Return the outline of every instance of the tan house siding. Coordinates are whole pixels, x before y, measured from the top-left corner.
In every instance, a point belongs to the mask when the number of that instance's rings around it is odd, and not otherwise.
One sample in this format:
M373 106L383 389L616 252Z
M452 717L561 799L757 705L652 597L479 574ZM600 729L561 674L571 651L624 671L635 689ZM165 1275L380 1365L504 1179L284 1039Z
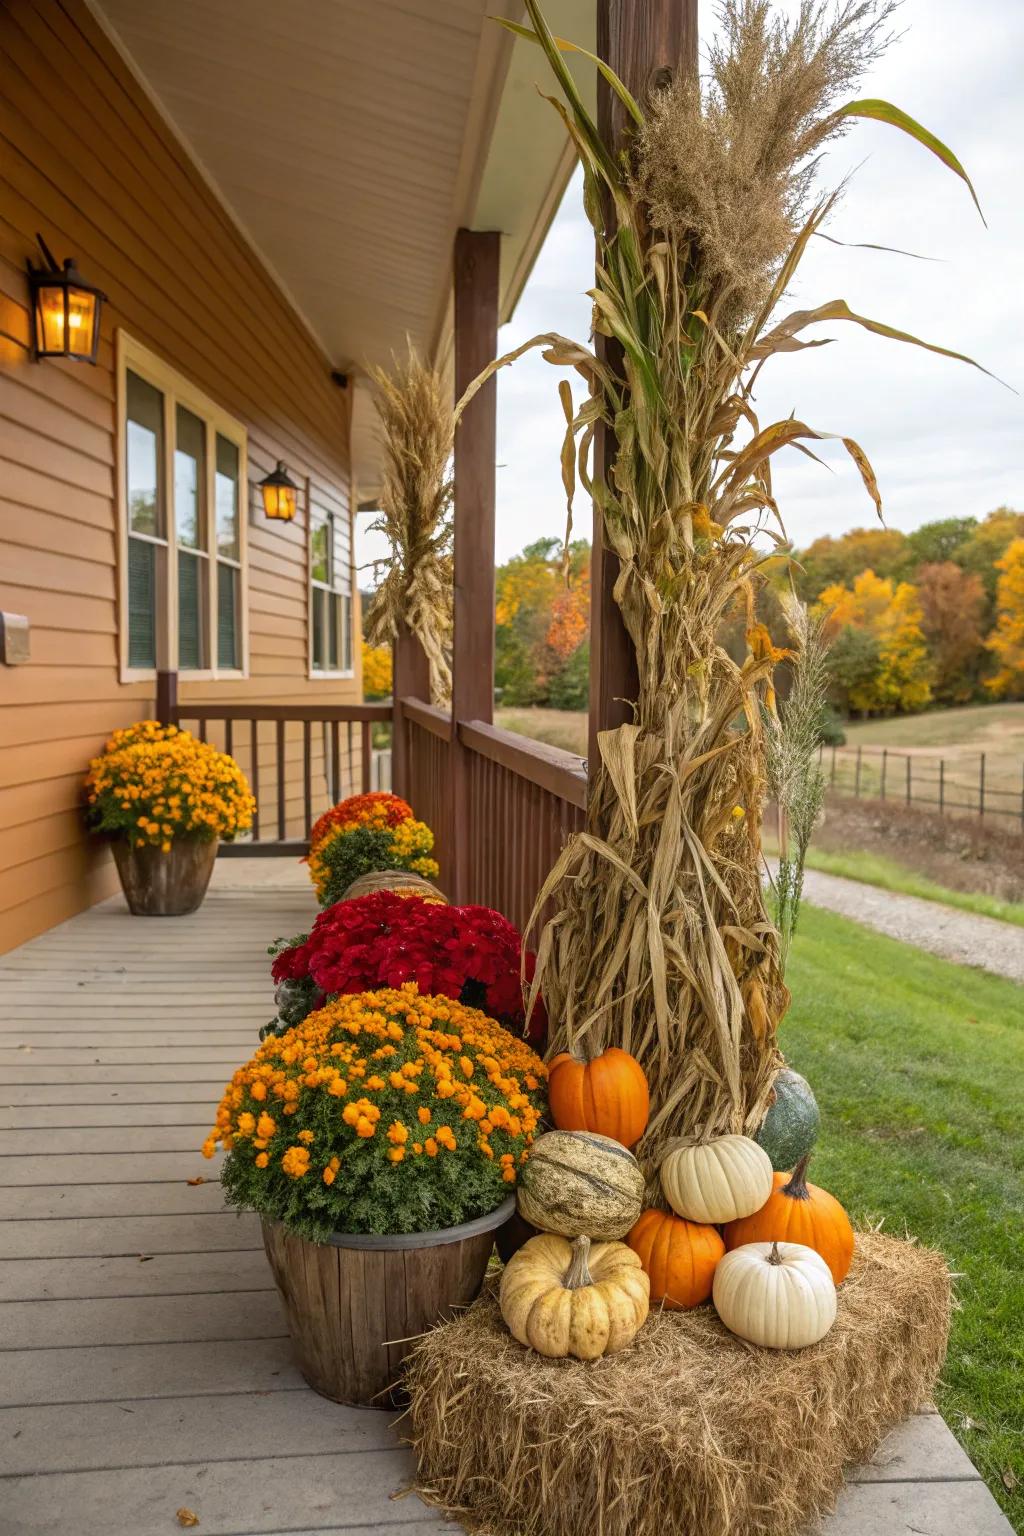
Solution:
M249 677L180 684L183 705L203 700L342 703L360 697L358 645L353 678L309 678L307 488L350 518L350 393L331 381L330 364L81 0L0 0L0 608L29 616L32 662L0 669L0 951L64 919L116 888L109 856L82 838L78 799L84 765L112 730L154 710L153 682L122 683L119 670L116 333L121 328L238 420L247 433L248 475L241 511L248 533ZM32 360L25 269L39 230L59 258L74 254L84 275L108 294L98 366ZM295 525L270 524L252 510L252 486L282 458L303 489ZM268 808L276 803L273 776L261 746L261 789ZM290 832L297 831L300 786L289 793ZM299 752L300 735L289 736L289 757Z

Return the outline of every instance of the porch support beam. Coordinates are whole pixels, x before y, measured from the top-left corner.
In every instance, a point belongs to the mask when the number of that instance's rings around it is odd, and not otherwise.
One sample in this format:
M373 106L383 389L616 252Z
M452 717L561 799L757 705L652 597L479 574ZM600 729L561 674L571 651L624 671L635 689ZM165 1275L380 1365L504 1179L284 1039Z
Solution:
M496 378L482 387L467 408L456 431L454 443L454 608L452 708L453 722L493 722L495 567ZM499 308L500 233L459 229L454 246L454 379L456 400L496 355ZM458 901L469 900L470 856L466 810L469 763L454 729L451 756L453 896Z
M616 72L637 99L643 101L664 70L698 72L697 0L597 0L597 53ZM588 761L595 767L599 759L597 733L630 721L638 689L634 650L612 593L619 569L618 557L604 543L602 518L596 506L593 513L589 725ZM625 127L625 109L601 75L598 79L598 124L602 139L620 141ZM616 442L610 430L600 428L595 438L595 470L602 476L614 459ZM597 337L598 356L617 370L621 368L622 350L610 338ZM605 217L613 217L609 206Z

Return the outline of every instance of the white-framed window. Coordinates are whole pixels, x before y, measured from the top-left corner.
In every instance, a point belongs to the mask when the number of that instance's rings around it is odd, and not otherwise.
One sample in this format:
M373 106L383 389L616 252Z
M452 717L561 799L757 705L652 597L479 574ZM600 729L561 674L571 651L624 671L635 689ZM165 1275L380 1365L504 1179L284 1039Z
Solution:
M244 427L151 351L122 331L118 331L120 606L121 676L126 681L153 677L157 670L176 670L192 678L244 677L248 669L246 570L247 441Z
M310 632L309 651L311 676L352 676L354 671L353 651L352 550L350 519L347 511L329 504L326 497L318 496L315 486L311 486L309 498L309 570L310 574L309 615Z

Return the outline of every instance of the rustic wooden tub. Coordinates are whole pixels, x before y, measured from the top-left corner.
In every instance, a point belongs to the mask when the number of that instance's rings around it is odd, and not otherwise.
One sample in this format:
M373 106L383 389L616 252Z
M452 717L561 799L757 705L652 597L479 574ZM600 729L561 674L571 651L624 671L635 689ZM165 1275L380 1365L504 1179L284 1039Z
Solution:
M312 1388L334 1401L388 1408L397 1403L402 1363L420 1335L474 1301L480 1293L497 1231L515 1211L514 1195L494 1211L467 1223L433 1232L391 1235L334 1234L326 1244L315 1244L287 1230L281 1223L268 1220L262 1222L265 1249L283 1302L299 1370Z
M172 841L168 853L153 845L137 848L124 839L113 840L113 855L127 903L132 914L148 916L176 916L194 912L203 902L217 855L218 840L203 841L193 838L180 838Z

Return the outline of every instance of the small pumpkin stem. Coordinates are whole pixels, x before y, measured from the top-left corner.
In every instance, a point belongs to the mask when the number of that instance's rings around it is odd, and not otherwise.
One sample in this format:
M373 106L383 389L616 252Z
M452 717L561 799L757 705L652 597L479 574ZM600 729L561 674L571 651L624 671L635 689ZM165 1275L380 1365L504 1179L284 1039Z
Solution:
M789 1180L780 1192L791 1198L799 1200L806 1200L810 1198L807 1186L806 1175L811 1153L807 1153L798 1163L792 1173Z
M593 1281L588 1265L591 1244L589 1236L581 1235L572 1242L572 1259L563 1279L563 1284L566 1289L573 1290L592 1285Z
M782 1262L778 1247L778 1241L774 1239L771 1250L767 1258L768 1263L775 1266L780 1266Z

